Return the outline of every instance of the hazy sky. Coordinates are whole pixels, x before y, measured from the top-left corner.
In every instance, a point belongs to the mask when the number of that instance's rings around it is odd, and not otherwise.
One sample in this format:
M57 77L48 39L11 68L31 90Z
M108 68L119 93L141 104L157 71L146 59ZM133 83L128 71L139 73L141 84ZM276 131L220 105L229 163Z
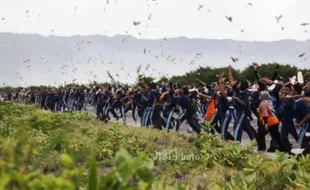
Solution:
M301 26L302 23L310 23L310 0L155 0L109 0L109 4L106 0L0 0L0 32L29 33L36 33L44 35L52 35L65 36L78 35L105 34L111 36L117 34L123 34L127 31L132 35L139 38L152 38L175 37L183 36L191 38L229 39L242 40L271 41L285 39L292 39L301 40L310 39L310 26ZM142 22L136 28L133 24L133 20ZM233 17L233 21L231 24L224 15ZM283 15L279 25L275 17ZM198 10L198 5L205 5L199 11ZM150 14L152 14L150 20L148 20ZM244 29L244 33L239 31Z

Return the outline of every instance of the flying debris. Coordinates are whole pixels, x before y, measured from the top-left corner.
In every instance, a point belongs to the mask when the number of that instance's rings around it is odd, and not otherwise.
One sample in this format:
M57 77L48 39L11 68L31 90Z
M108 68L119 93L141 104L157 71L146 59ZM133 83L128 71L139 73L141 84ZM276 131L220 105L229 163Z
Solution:
M22 62L25 63L26 63L30 61L30 59L27 60Z
M144 54L146 54L146 48L144 48Z
M114 79L110 73L111 72L107 71L108 76L114 81Z
M2 18L3 22L5 19L6 18Z
M198 59L204 56L200 53L197 53L194 58L194 59Z
M198 11L204 7L204 5L198 5Z
M225 16L227 20L228 19L231 23L233 19L232 17L231 17Z
M139 74L142 66L140 64L137 69L137 73Z
M237 28L240 32L244 33L244 31L245 30L241 29L233 23L233 19L230 15L229 17L227 16L224 17L231 22L235 28Z
M146 68L146 71L150 68L151 64L152 63L149 63Z
M133 21L133 25L135 25L136 26L141 24L141 22L137 21Z
M299 55L300 58L304 56L306 54L304 53L303 53Z
M194 64L194 60L193 59L190 63L190 65L193 65Z
M148 20L151 20L152 16L152 14L151 12L148 18Z
M231 58L234 63L240 61L238 60L240 59L236 58L231 57Z
M302 23L301 26L305 26L309 25L309 23Z
M77 4L74 8L74 11L77 11L78 7L78 6Z
M276 17L278 16L275 17L277 21L278 24L283 17L281 14L280 16Z
M30 13L29 12L29 10L26 10L26 14Z
M252 3L248 3L246 7L247 9L248 6L252 6Z

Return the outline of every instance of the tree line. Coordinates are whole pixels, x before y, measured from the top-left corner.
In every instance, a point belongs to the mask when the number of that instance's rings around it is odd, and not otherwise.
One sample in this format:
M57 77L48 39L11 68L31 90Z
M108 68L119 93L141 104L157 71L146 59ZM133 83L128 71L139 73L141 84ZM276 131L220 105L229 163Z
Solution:
M169 82L181 84L197 85L199 84L196 78L198 78L208 84L212 83L217 81L219 74L222 74L228 78L228 67L210 68L212 67L199 67L198 69L188 72L182 75L176 76L169 78L162 76L159 81L155 81L158 83L161 83L169 81ZM291 65L284 65L276 63L268 63L266 64L261 64L258 69L258 71L261 77L271 77L276 69L277 65L279 66L279 74L283 79L284 81L288 81L290 77L296 76L298 71L301 71L303 74L310 73L310 68L299 69L295 66ZM254 74L254 70L252 65L248 65L244 70L233 69L233 75L236 80L248 80L252 82L255 81ZM82 87L80 88L90 87L95 85L99 85L105 87L111 86L111 82L106 82L102 83L94 81L92 84L83 84L83 85L71 83L64 86L57 86L60 87ZM139 81L143 80L146 82L151 82L156 79L149 76L139 75L136 81L137 86ZM0 92L14 92L17 88L9 86L0 88ZM31 89L42 88L50 88L53 86L31 86L27 88ZM119 83L119 86L127 87L129 84ZM309 76L305 76L305 80L310 81L310 74Z

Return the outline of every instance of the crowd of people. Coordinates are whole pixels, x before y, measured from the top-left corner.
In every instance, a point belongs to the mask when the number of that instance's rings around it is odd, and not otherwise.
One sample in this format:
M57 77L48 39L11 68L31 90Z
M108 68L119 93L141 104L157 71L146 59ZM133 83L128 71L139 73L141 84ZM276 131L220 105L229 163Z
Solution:
M93 106L96 118L107 122L111 119L110 114L116 120L120 119L126 124L126 113L130 111L134 121L139 122L142 127L149 127L169 131L173 130L179 131L181 124L186 121L190 128L198 134L202 133L202 123L208 121L212 127L209 131L203 131L214 134L219 133L224 141L241 141L243 132L247 134L251 140L256 140L258 145L258 151L267 151L265 136L269 133L272 138L268 151L272 152L277 149L284 152L288 152L293 148L288 136L291 135L301 148L308 148L310 144L310 82L297 80L295 76L289 81L285 82L279 75L277 68L271 78L261 78L258 72L258 65L254 64L253 69L256 81L252 82L246 81L235 81L232 72L232 68L228 67L228 79L224 78L223 74L218 75L218 81L212 84L206 84L197 78L197 80L201 85L197 87L170 83L160 84L142 81L136 87L126 88L119 87L116 83L110 87L95 86L91 88L84 89L78 88L48 89L24 90L1 97L13 101L22 100L26 103L37 104L43 109L48 109L54 112L67 111L87 111L87 105ZM232 123L234 130L228 130Z

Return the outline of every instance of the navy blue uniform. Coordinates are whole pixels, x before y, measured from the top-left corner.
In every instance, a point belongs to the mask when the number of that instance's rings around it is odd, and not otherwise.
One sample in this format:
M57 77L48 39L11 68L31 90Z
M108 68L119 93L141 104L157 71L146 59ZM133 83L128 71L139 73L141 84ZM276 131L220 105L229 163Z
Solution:
M301 99L296 100L295 102L294 111L296 122L297 123L301 122L302 121L304 117L306 117L309 112L309 109L307 105L304 100L300 98ZM308 122L304 124L300 132L299 136L298 143L301 147L302 148L307 148L309 147L310 137L308 137L307 138L306 133L310 132L309 122Z
M234 136L236 141L240 141L241 143L242 133L244 130L248 135L251 140L253 140L255 137L255 131L250 125L249 120L247 114L248 114L249 104L249 93L247 90L242 92L238 89L236 83L233 87L235 93L234 95L241 100L246 103L246 106L241 105L237 100L234 100L233 103L234 107L236 111L236 116L237 118L234 124Z

